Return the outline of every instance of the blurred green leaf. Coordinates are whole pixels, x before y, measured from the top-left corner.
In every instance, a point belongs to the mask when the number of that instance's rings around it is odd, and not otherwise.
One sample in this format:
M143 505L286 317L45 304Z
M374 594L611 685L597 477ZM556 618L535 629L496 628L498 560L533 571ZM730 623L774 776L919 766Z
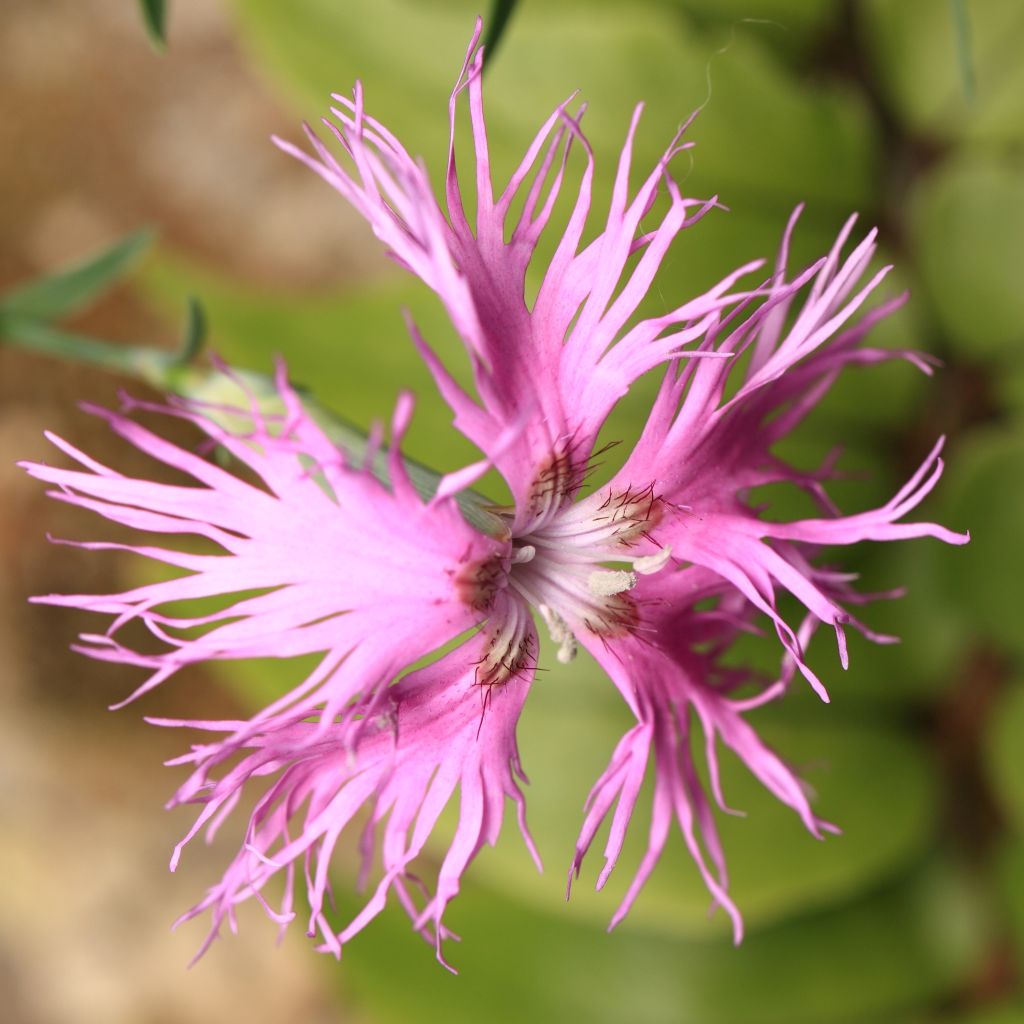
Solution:
M1009 410L1019 430L1024 426L1024 359L1014 359L1008 366L1000 367L1001 371L991 383L994 388L996 400L1003 409Z
M0 337L25 349L71 362L96 366L112 372L149 378L146 352L133 347L114 344L64 330L32 319L0 313ZM167 356L154 350L154 366Z
M130 235L111 246L89 257L79 264L21 286L0 297L0 315L9 314L46 320L53 320L69 315L90 304L125 275L152 241L153 232L147 228Z
M489 18L486 22L486 29L483 41L484 50L488 60L488 65L492 62L512 16L517 6L517 0L492 0Z
M1018 975L1024 970L1024 842L1019 835L1005 837L996 852L993 871L996 890L997 907L1013 940L1012 950Z
M516 13L516 31L506 40L503 58L488 77L488 125L496 178L508 175L547 114L577 88L589 105L586 130L598 156L598 205L608 192L631 112L637 101L649 101L636 143L636 168L649 168L662 153L683 118L708 99L708 62L723 43L716 32L707 36L660 2L629 4L558 1L540 6L526 5ZM742 32L713 64L711 99L688 135L699 143L691 155L680 156L676 171L694 195L718 192L741 218L759 218L771 224L775 241L796 196L810 201L813 219L824 212L831 224L854 208L868 205L875 171L875 139L863 101L852 92L819 83L812 90L793 78L752 34ZM446 104L478 9L470 0L454 0L427 8L413 0L357 0L344 4L299 0L285 9L270 0L236 0L241 25L255 53L290 91L308 118L324 111L330 90L347 92L357 76L365 84L368 110L394 130L413 154L423 155L440 183L447 140ZM748 252L710 246L705 242L686 264L694 284L702 284L748 256Z
M900 870L926 847L934 824L936 790L926 756L912 740L883 724L839 724L831 709L813 705L801 721L753 716L752 723L813 788L817 813L841 826L845 834L820 842L808 835L793 813L769 796L729 751L720 752L726 801L745 816L719 815L719 826L730 869L731 890L751 931L848 898ZM524 765L533 782L528 793L531 826L549 871L539 877L514 836L478 864L479 876L539 907L554 907L564 896L566 878L588 791L605 767L617 741L630 725L629 715L604 672L584 654L568 667L542 655L543 666L524 713L519 733ZM723 916L708 917L709 897L679 835L674 833L656 870L623 928L686 936L724 936L730 931ZM634 818L630 840L608 885L600 894L592 889L601 861L602 836L596 840L572 896L573 913L600 926L608 923L646 846L648 804L642 799ZM700 766L704 754L694 751Z
M188 363L194 360L201 352L206 339L207 329L207 319L202 304L194 297L190 296L187 303L186 323L178 358L181 363Z
M1020 834L1024 836L1024 685L1011 685L1004 690L991 717L991 733L984 751L989 778L1001 806Z
M1020 1024L1024 1019L1024 1002L1001 1004L995 1007L991 1007L961 1016L957 1016L949 1019L949 1024Z
M947 337L967 359L1017 355L1024 351L1024 289L1020 288L1019 257L1024 248L1024 169L1015 162L1002 163L982 158L969 157L948 163L918 185L911 211L911 235L916 259L927 294L941 320Z
M417 411L404 448L410 457L445 472L477 460L479 452L450 425L452 414L439 395L425 366L416 354L400 311L409 308L432 346L456 368L467 362L440 303L420 283L403 275L359 287L358 291L333 295L259 293L200 267L165 256L152 262L139 283L162 310L173 311L182 294L200 294L213 328L211 348L228 363L270 375L276 355L285 358L292 381L311 390L318 402L364 430L376 421L389 421L398 393L408 390L417 395Z
M878 1022L952 991L976 965L982 928L972 894L955 872L941 864L930 864L909 879L876 891L863 901L752 936L738 950L725 943L670 941L637 932L605 934L554 909L545 915L470 882L451 912L451 924L465 939L447 951L463 973L454 980L435 963L428 947L412 934L404 916L392 907L345 951L344 968L337 976L348 997L378 1024L443 1021L447 1024L568 1020L604 1024L822 1024L857 1021ZM354 911L346 882L337 885L342 914ZM395 984L395 963L402 964L402 984Z
M143 19L147 34L154 48L161 52L166 49L167 42L166 37L166 7L165 0L138 0L141 15Z
M856 6L876 74L890 105L913 133L941 140L965 140L999 146L1024 138L1024 63L1020 59L1020 42L1024 24L1024 7L1016 0L976 0L968 6L975 85L973 97L964 90L959 29L947 6L941 10L934 0L866 0Z
M1024 576L1024 534L1020 528L1024 517L1024 435L993 429L973 431L952 458L941 497L944 523L955 529L969 529L973 539L965 548L947 552L942 562L944 587L954 598L964 620L983 640L994 641L1015 654L1024 653L1024 634L1020 619L1020 581Z
M957 53L965 99L970 103L974 103L975 93L975 76L973 62L969 16L964 0L949 0L957 46Z
M972 636L957 599L942 586L949 571L959 565L962 553L928 537L900 544L882 544L858 553L857 559L837 557L835 562L861 571L860 589L871 593L905 587L906 596L892 600L880 600L856 612L873 630L900 638L897 644L879 645L862 638L854 629L849 630L850 667L847 672L837 671L837 658L831 636L823 635L812 646L810 664L829 684L830 693L838 709L868 701L893 705L926 703L942 696L954 680L957 667L962 664ZM925 510L918 518L929 518L939 514Z

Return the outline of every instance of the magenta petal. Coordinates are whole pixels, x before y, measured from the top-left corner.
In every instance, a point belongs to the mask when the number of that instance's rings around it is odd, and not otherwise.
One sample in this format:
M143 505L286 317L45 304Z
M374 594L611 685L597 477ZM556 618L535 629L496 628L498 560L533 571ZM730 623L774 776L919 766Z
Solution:
M773 277L764 290L764 302L733 310L709 331L702 352L750 356L745 364L734 358L693 360L669 370L639 442L608 490L653 480L667 508L656 537L681 561L701 566L720 576L770 619L791 659L823 699L828 699L823 684L807 666L798 633L777 611L778 592L787 591L798 598L815 620L835 627L842 665L846 664L844 625L851 624L872 636L845 607L858 599L848 586L837 587L811 567L811 559L821 547L929 536L958 545L969 538L931 522L902 522L925 498L941 476L940 441L906 485L884 507L844 516L829 498L824 484L837 473L835 452L818 471L791 468L774 454L772 447L800 425L846 367L902 358L928 371L929 363L912 353L867 349L861 345L870 327L903 301L894 299L858 320L854 319L885 275L884 269L864 280L876 250L873 230L844 257L843 248L853 231L855 217L848 220L827 257L788 280L786 262L796 213L787 227ZM754 487L788 482L809 492L826 516L794 522L775 522L750 505L748 495Z
M498 686L475 685L476 667L485 650L479 637L391 687L363 728L334 727L317 735L314 725L300 722L251 733L239 747L234 723L222 723L227 739L198 747L188 758L197 766L174 802L200 802L204 809L182 846L202 828L215 828L234 807L240 792L253 778L270 775L275 779L253 811L242 847L221 880L184 919L209 911L212 916L211 940L239 903L256 897L275 921L288 924L297 874L304 878L310 907L309 933L319 935L327 949L336 953L382 910L393 891L421 933L433 943L443 964L444 910L458 892L461 876L483 846L495 844L502 826L506 797L516 803L522 836L539 867L539 859L525 823L522 771L515 737L516 725L531 682L523 675ZM353 828L353 818L366 809L371 813L362 849L367 872L379 854L380 876L363 908L340 930L330 923L325 905L331 856L342 833ZM433 893L419 901L409 886L418 887L417 860L458 789L459 820L439 869ZM280 873L285 877L285 908L274 912L261 897L268 880ZM209 772L240 749L243 758L216 781ZM175 725L217 729L216 723L180 723Z
M465 577L472 567L503 556L505 546L468 527L451 496L424 504L394 464L392 491L363 469L347 466L342 455L300 409L291 390L282 385L288 416L274 421L256 414L247 437L232 436L199 409L156 409L191 420L207 437L227 447L256 477L251 483L164 439L125 416L98 411L118 434L158 461L191 477L189 486L123 477L58 441L58 445L85 467L79 471L31 463L24 468L32 475L59 488L53 495L147 534L195 536L214 543L214 553L197 553L153 545L85 545L91 547L121 547L185 572L110 595L52 595L38 600L114 615L114 623L104 636L84 635L80 649L98 658L148 666L154 672L133 696L146 692L185 665L207 660L323 654L322 662L308 679L262 714L318 714L328 723L349 701L387 684L404 667L481 620ZM121 645L115 636L136 618L167 646L163 654L142 656ZM196 615L179 603L219 598L219 610ZM387 636L387 645L366 641Z
M595 238L581 244L591 211L594 155L567 100L548 117L495 201L485 122L478 26L451 97L449 111L450 140L443 210L421 166L384 126L364 112L362 91L358 86L351 100L341 97L324 124L347 159L340 160L316 135L309 134L314 156L278 140L280 147L310 167L366 217L376 234L400 262L439 295L471 358L479 400L466 396L417 335L417 342L465 434L490 455L507 480L516 499L518 528L542 513L530 501L544 462L565 457L581 473L604 419L636 378L674 357L703 355L691 349L726 309L747 297L733 290L738 278L758 265L744 267L705 294L662 315L635 323L635 316L672 241L717 204L683 197L669 175L669 164L685 146L675 139L634 190L629 179L640 108L636 108L621 154L612 201ZM573 144L582 148L586 161L569 216L532 308L526 302L526 277L563 186L567 186L566 159ZM456 108L464 96L469 106L474 163L475 221L471 224L465 212L455 149ZM495 437L526 416L518 439L499 453L492 450ZM659 196L667 202L665 211L655 205Z
M616 867L648 770L653 771L654 783L647 849L609 926L614 927L626 916L664 849L673 822L678 828L715 904L730 917L735 941L739 942L743 932L741 915L728 893L728 877L711 801L699 779L695 760L694 721L700 723L711 792L720 810L729 811L720 783L717 742L729 747L772 794L795 811L813 837L836 829L813 814L805 789L794 773L760 738L743 716L753 708L782 695L784 687L770 687L755 699L731 698L726 675L719 678L712 660L695 653L693 643L712 638L718 629L714 619L691 614L689 618L662 623L663 635L675 638L670 649L632 639L592 649L621 691L631 690L638 723L620 740L607 768L591 790L570 874L578 877L583 861L603 823L610 822L597 888L603 887Z

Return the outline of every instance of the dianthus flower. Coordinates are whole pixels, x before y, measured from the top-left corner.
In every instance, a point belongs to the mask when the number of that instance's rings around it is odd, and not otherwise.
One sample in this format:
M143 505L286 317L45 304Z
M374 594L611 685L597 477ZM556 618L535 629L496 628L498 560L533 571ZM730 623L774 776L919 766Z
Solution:
M821 547L929 536L957 544L967 539L932 523L904 521L941 475L940 443L891 502L869 512L842 516L822 488L832 468L799 472L772 453L847 367L902 357L929 372L922 356L866 347L864 336L900 299L854 319L886 271L865 278L875 250L874 231L844 256L852 219L823 259L790 276L787 257L794 214L770 274L740 287L762 264L745 265L705 293L653 318L637 312L671 242L717 204L684 198L670 175L669 163L687 144L676 138L636 190L629 184L635 113L620 158L609 207L594 239L582 242L591 214L594 156L568 103L554 110L498 198L492 188L483 106L478 26L453 93L444 208L436 200L425 171L384 126L365 114L360 87L324 120L348 158L347 168L311 131L315 157L282 142L360 210L397 261L436 291L469 352L477 396L464 390L412 327L413 336L461 430L485 455L423 496L412 484L400 454L412 400L403 396L395 412L385 481L343 455L308 415L280 369L276 381L284 412L270 415L253 399L244 430L225 428L222 410L182 401L101 414L131 444L195 480L189 487L126 478L55 438L82 469L27 466L61 498L145 533L192 535L216 545L216 555L142 544L128 549L184 572L113 596L52 596L40 599L115 616L107 633L82 637L86 654L151 670L137 697L189 664L219 659L322 655L305 681L247 721L160 721L213 734L179 760L194 770L173 801L203 808L182 846L200 830L216 831L255 781L268 779L250 815L244 841L221 880L186 917L210 910L213 936L238 903L255 897L282 926L293 918L296 877L309 895L308 931L335 954L395 896L442 957L443 914L472 858L499 835L507 796L515 805L522 837L540 866L527 826L515 727L542 652L534 616L542 620L559 661L569 661L581 644L602 664L635 718L590 794L570 873L576 873L603 824L609 825L600 887L615 867L650 764L655 772L648 847L612 923L628 912L676 822L713 898L742 936L715 824L715 806L725 808L716 753L721 742L817 836L833 827L817 818L794 771L759 739L746 713L782 695L797 670L826 698L803 653L816 623L833 625L845 665L845 625L867 631L847 609L866 600L815 560ZM638 378L661 366L664 380L638 441L611 479L590 487L597 436L610 411ZM342 831L358 828L367 877L378 862L379 876L362 911L340 931L325 914L331 856ZM773 684L721 665L720 655L761 616L771 622L782 643L783 669ZM573 143L586 158L574 201L532 306L526 302L526 276L566 180ZM162 438L128 415L140 410L185 418L248 470L244 478ZM750 503L751 489L780 481L806 489L820 505L821 517L790 522L766 521ZM465 213L455 158L456 107L468 95L476 169L475 223ZM505 478L513 503L469 521L456 499L493 466ZM416 875L416 860L458 789L458 822L432 883ZM165 645L161 654L137 653L116 636L138 619ZM781 617L779 591L794 594L807 611L796 626ZM177 603L219 597L221 610L188 616ZM279 873L284 879L284 905L272 909L263 890ZM709 782L699 782L693 722L700 724Z

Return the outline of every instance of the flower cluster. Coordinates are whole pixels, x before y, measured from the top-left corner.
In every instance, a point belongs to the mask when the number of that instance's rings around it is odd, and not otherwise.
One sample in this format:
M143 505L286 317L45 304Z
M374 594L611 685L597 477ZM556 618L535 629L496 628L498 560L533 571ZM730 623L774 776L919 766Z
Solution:
M196 538L206 547L138 544L127 548L181 572L118 594L41 597L114 617L107 632L81 638L85 654L147 669L138 697L189 664L224 659L320 655L307 679L247 721L159 721L210 735L180 759L192 772L173 800L202 808L184 844L203 829L213 833L251 789L259 791L241 846L220 881L186 917L210 911L213 937L240 902L255 897L282 926L294 918L297 879L309 896L308 931L334 954L395 896L441 957L445 911L473 857L499 836L508 796L531 854L515 729L539 659L569 661L581 645L602 665L635 719L590 794L571 867L576 874L603 825L609 829L599 887L614 869L647 772L654 771L648 847L612 923L626 915L676 824L712 896L742 936L714 818L725 805L716 758L723 744L817 836L833 827L816 817L800 779L747 722L750 710L781 697L797 672L828 699L804 657L807 640L820 622L834 627L843 664L847 625L880 642L848 609L864 601L844 576L815 563L821 547L927 536L962 544L967 538L928 522L905 521L941 474L940 442L890 502L869 512L843 516L823 491L832 463L810 473L788 465L774 453L846 367L902 358L929 372L925 357L865 345L866 334L900 299L860 313L887 270L872 271L875 233L851 245L852 218L824 258L795 272L787 265L793 215L772 268L746 264L704 293L654 317L640 310L670 243L718 204L683 197L669 171L683 132L637 186L630 181L638 108L628 129L607 210L592 210L594 155L568 102L552 112L500 193L492 186L484 112L478 26L450 101L450 142L442 204L422 167L384 126L365 113L361 89L337 100L325 122L336 148L309 131L312 154L279 141L358 209L397 262L438 294L469 354L476 394L466 391L413 327L412 335L460 429L484 456L422 495L407 474L400 447L413 410L405 395L394 413L384 480L338 451L278 371L279 410L271 414L253 399L244 430L226 428L222 410L187 400L102 413L116 434L191 480L175 485L125 477L55 438L80 469L27 465L59 498L144 533ZM598 434L615 404L639 378L657 369L664 377L639 439L619 470L601 484L592 475ZM341 835L358 829L366 876L378 875L362 912L339 930L325 911L332 853ZM768 685L720 661L737 634L768 620L781 642L781 677ZM785 522L764 520L749 499L752 489L773 482L806 489L821 509L816 518ZM138 423L139 411L185 419L233 458L237 473L167 440ZM493 468L505 479L513 502L471 523L457 497ZM420 879L417 860L457 790L458 822L434 879ZM474 203L464 204L455 155L456 111L468 99L475 166ZM574 147L584 158L549 263L539 269L536 248L555 218ZM141 622L163 644L160 653L140 653L118 638L131 622ZM786 621L777 600L786 591L806 609L799 622ZM219 610L191 616L181 610L199 599L218 599ZM268 904L267 883L283 877L283 905ZM541 270L540 288L528 304L526 275ZM696 757L706 759L708 785L701 784Z

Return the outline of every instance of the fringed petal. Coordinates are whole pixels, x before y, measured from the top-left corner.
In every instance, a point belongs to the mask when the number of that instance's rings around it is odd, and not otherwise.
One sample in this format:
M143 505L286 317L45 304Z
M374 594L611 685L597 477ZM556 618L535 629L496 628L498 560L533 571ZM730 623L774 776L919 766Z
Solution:
M783 694L784 682L767 687L758 697L741 699L729 694L737 682L717 668L712 657L695 653L695 645L718 636L721 620L693 612L681 615L677 608L661 620L654 640L629 637L590 648L622 691L632 692L637 724L619 741L607 768L590 792L570 872L570 882L579 875L583 861L603 823L609 822L603 865L595 886L601 889L615 869L648 772L652 771L654 780L647 849L609 926L613 928L628 914L665 847L674 821L716 907L723 909L730 920L735 942L742 940L743 924L739 910L729 895L728 871L715 820L715 808L730 813L721 785L718 762L718 743L730 748L773 796L794 810L813 837L819 838L836 828L813 814L805 788L789 766L762 741L744 716L749 710ZM703 734L703 750L709 782L706 790L696 768L697 745L693 730L698 722Z
M522 836L539 869L539 858L525 822L524 777L515 738L516 725L531 684L532 664L497 684L481 682L478 667L488 656L486 634L479 634L464 645L390 687L370 713L365 702L359 713L367 719L361 729L337 725L318 734L308 721L274 726L238 740L237 723L163 721L158 724L225 732L226 739L196 746L178 762L194 764L194 770L171 804L198 803L203 807L196 823L175 852L174 867L182 849L200 830L215 831L253 780L269 776L273 781L252 812L242 846L219 882L181 920L209 912L213 923L201 955L226 921L233 923L236 906L252 897L259 901L272 919L284 928L294 917L294 888L303 879L310 908L306 933L321 940L321 949L341 957L342 948L380 912L393 893L409 914L417 931L435 945L439 962L452 969L442 955L442 941L451 934L442 922L447 905L457 895L462 875L484 845L495 845L501 830L507 797L515 803ZM331 923L325 903L329 890L329 869L336 844L362 811L370 814L359 845L367 881L379 859L379 875L363 908L342 928ZM419 857L458 790L458 821L432 890L417 875ZM271 909L263 894L270 879L283 876L285 893L281 910ZM524 640L533 645L532 626L523 618ZM211 773L238 758L218 779Z
M85 634L79 648L95 657L150 667L152 674L133 696L150 690L185 665L210 660L323 654L311 677L261 715L319 716L327 726L353 700L389 683L403 668L480 621L494 597L494 567L506 557L507 545L478 533L463 520L451 492L426 503L415 494L398 458L392 458L390 487L381 483L366 469L351 465L302 410L294 393L281 378L284 415L266 415L257 407L232 413L249 427L242 433L228 431L210 411L188 404L155 408L131 403L127 412L150 412L186 419L250 473L248 480L155 434L127 414L92 410L107 420L114 432L162 464L189 477L187 485L128 478L90 459L58 439L58 446L83 466L82 470L27 463L28 473L54 486L53 496L148 534L192 536L213 544L214 554L148 544L83 545L127 550L185 572L110 595L50 595L36 600L94 611L114 618L105 635ZM138 654L119 643L117 633L137 619L166 646L162 654ZM403 400L396 415L395 432L400 436L411 410Z
M439 205L422 168L381 124L364 113L360 86L351 100L340 98L325 124L350 160L348 169L311 133L314 156L279 140L280 147L312 168L360 211L399 261L440 296L471 357L479 401L463 393L417 335L416 340L465 434L490 455L494 437L525 417L519 438L494 460L511 487L516 503L515 529L523 530L548 512L547 502L535 500L539 473L556 460L569 462L555 499L571 498L606 416L636 378L670 359L705 355L692 348L728 307L746 299L748 292L733 292L738 279L760 265L745 266L705 294L661 315L630 326L672 241L717 205L717 199L685 199L668 173L673 158L690 144L675 139L636 189L630 185L633 142L642 108L635 111L620 158L612 200L598 236L582 247L582 237L591 213L594 155L567 100L545 121L505 187L495 200L485 123L479 22L449 102L450 141L443 210ZM583 149L585 164L572 208L532 309L526 303L526 275L566 179L567 156L573 143ZM475 176L475 221L471 225L465 211L455 145L456 110L461 97L468 97Z

